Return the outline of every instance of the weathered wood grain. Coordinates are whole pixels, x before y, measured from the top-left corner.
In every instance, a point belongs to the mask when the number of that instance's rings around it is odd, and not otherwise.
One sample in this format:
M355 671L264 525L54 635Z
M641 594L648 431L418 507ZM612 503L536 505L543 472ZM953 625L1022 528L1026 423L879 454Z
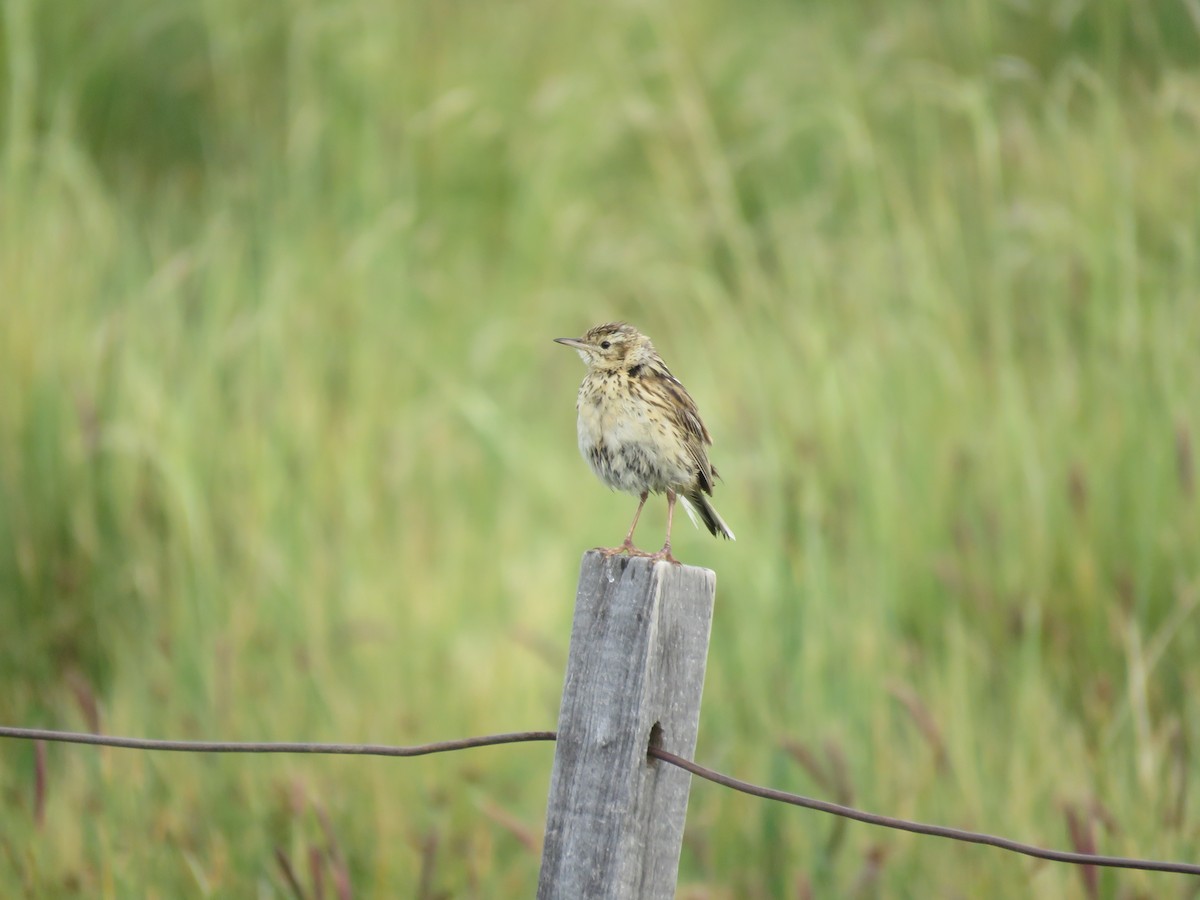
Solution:
M594 898L673 898L691 777L687 772L646 757L653 730L657 746L690 758L695 748L715 589L715 574L709 570L621 556L606 558L593 551L583 556L551 780L538 900Z

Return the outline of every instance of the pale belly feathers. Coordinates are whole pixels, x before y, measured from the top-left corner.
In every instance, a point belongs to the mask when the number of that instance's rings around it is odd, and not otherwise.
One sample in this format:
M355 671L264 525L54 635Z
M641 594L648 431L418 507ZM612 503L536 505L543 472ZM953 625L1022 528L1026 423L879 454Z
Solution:
M646 404L626 401L626 407L619 415L613 403L599 395L584 396L579 397L577 430L580 451L597 477L611 488L635 494L647 490L658 493L682 488L694 482L696 465L683 443L661 411Z

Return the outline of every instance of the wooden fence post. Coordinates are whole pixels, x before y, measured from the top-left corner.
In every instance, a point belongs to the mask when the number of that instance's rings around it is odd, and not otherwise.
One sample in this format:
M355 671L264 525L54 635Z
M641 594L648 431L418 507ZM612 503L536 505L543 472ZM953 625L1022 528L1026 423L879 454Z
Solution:
M695 748L715 589L715 573L709 570L622 556L607 557L590 550L582 561L549 795L546 829L537 897L542 900L674 898L691 774L647 756L650 744L691 759Z

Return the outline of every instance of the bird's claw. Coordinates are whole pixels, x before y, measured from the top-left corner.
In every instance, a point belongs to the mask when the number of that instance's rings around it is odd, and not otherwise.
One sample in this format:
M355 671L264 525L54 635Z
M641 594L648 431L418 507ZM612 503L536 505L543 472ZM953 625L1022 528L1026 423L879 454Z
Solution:
M648 558L655 555L639 549L634 546L631 540L627 539L622 545L614 548L595 548L597 552L606 558L621 554L625 554L631 557L643 557Z
M675 558L671 552L670 544L668 542L664 547L654 554L645 554L651 559L655 561L665 561L677 566L682 565L682 562Z

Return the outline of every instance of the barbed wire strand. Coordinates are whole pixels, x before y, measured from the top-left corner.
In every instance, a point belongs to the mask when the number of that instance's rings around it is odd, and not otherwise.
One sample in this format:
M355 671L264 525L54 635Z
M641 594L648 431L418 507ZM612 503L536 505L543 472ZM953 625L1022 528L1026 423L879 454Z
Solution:
M119 737L86 733L0 726L0 737L81 744L140 750L177 752L315 754L397 757L411 757L504 744L556 740L556 731L533 731L495 734L409 746L297 742L231 742L167 740Z
M731 777L659 748L652 747L647 750L649 755L721 786L764 799L780 802L876 826L969 843L980 844L1044 860L1069 864L1151 871L1200 876L1200 864L1162 861L1052 850L989 834L924 823L863 811L850 807L762 786ZM35 740L152 751L229 753L290 753L398 757L411 757L483 747L525 742L555 741L555 731L532 731L495 734L409 746L299 742L243 742L185 741L119 737L86 733L0 726L0 738Z
M725 775L658 748L649 748L648 754L719 785L761 798L785 803L877 826L958 841L985 845L1045 860L1070 864L1200 875L1200 864L1148 860L1046 849L998 836L943 826L927 824L863 811L854 808L757 785Z

